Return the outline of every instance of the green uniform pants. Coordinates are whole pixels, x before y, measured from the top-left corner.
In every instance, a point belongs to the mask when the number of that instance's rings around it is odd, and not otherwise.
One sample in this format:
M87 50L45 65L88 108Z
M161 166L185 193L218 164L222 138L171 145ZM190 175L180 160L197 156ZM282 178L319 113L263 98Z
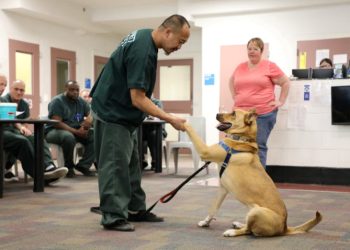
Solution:
M64 158L65 163L65 167L72 169L75 167L75 163L73 161L73 156L74 148L77 142L83 143L84 147L84 152L82 157L78 162L77 166L89 169L95 160L95 156L93 140L93 130L90 130L87 138L82 138L75 136L70 132L65 130L59 129L52 129L46 134L46 138L47 142L51 143L56 144L62 147Z
M94 138L96 158L99 167L98 174L100 201L100 206L103 216L100 224L105 225L111 224L117 220L128 218L128 211L140 211L146 209L145 199L146 197L141 185L141 174L138 149L137 129L113 123L107 123L94 119Z
M13 128L8 128L4 130L3 139L4 137L4 150L16 158L11 157L8 159L19 159L24 170L27 174L33 177L34 155L34 136L25 136L20 133L17 129ZM51 153L47 144L44 140L44 169L51 164L53 164Z

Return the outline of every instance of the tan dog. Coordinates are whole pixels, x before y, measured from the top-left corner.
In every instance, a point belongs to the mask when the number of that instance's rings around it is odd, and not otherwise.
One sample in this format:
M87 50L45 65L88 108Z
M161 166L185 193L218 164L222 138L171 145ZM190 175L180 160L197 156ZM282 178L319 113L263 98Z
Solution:
M189 124L185 124L186 131L191 139L202 160L222 164L227 156L227 151L229 148L238 151L232 154L227 166L221 177L219 194L209 211L209 215L204 220L199 222L197 226L204 227L208 227L228 193L232 193L240 202L246 205L250 209L246 217L246 224L242 224L237 222L233 222L233 229L225 230L224 235L229 237L250 234L257 236L272 236L305 233L319 223L323 217L317 210L316 217L299 226L293 227L287 227L287 211L285 206L275 185L264 169L260 162L258 154L258 147L256 141L257 127L255 110L250 111L236 110L232 113L227 113L217 114L217 120L221 123L218 127L219 130L225 132L227 136L222 142L229 147L227 147L217 144L211 146L207 146L196 133Z

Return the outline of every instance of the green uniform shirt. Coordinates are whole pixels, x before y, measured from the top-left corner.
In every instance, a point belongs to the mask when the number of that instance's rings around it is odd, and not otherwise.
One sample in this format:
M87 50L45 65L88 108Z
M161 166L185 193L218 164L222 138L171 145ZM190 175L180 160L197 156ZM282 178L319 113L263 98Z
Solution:
M132 105L130 93L130 89L144 89L147 97L151 97L154 88L156 77L158 50L151 36L152 29L141 29L130 34L123 40L112 54L96 82L91 92L92 100L92 109L98 118L104 121L130 126L139 126L145 117L145 113Z
M48 112L49 110L48 118L52 119L53 115L61 117L63 122L69 126L75 128L79 128L85 117L89 115L90 109L89 104L85 100L80 97L76 100L68 99L65 94L60 94L55 96L48 105ZM50 131L54 127L53 123L46 126L46 132Z
M16 119L26 119L30 117L30 112L29 105L25 100L21 99L17 104L17 111L20 112L24 112L16 117ZM10 94L9 93L4 96L0 97L1 102L5 102L14 103L11 98ZM10 124L5 126L6 129L6 127L10 129L11 128L15 126L13 124Z

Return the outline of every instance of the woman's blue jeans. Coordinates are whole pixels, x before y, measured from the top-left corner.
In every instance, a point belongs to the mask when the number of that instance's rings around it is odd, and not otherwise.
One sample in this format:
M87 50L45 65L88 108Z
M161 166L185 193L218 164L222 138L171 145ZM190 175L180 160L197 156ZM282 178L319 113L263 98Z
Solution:
M257 133L257 141L259 149L259 157L262 164L264 168L266 168L266 164L267 152L268 148L267 147L267 141L272 130L276 122L276 120L278 109L275 110L269 113L261 115L258 115L257 122L257 128L258 126Z

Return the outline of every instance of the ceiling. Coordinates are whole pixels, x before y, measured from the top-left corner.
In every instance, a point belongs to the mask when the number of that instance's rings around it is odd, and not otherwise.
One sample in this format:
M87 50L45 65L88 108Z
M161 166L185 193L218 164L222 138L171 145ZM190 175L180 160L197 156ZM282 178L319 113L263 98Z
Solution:
M321 5L347 4L350 0L272 0L162 0L58 0L0 0L0 8L6 12L10 12L27 16L70 27L83 34L89 32L103 34L125 35L136 29L143 28L156 28L167 17L175 13L183 15L192 23L192 29L201 29L195 25L197 20L201 18L234 15L251 14L272 11L281 11L289 9L306 8L314 8Z

